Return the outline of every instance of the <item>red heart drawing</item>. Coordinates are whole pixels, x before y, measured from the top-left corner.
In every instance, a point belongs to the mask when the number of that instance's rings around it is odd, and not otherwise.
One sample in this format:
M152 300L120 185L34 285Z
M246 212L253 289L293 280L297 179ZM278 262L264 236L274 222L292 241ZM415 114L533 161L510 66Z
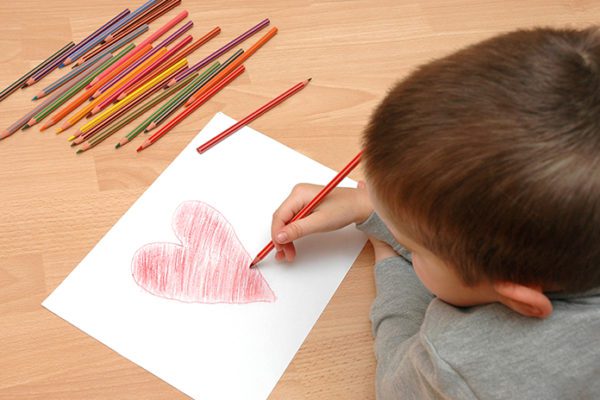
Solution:
M174 214L173 228L182 245L171 243L154 243L143 246L134 255L132 263L132 275L137 284L154 295L186 302L213 303L231 303L270 302L275 301L275 296L257 268L248 268L252 259L238 239L232 226L219 211L200 201L186 201L179 206Z

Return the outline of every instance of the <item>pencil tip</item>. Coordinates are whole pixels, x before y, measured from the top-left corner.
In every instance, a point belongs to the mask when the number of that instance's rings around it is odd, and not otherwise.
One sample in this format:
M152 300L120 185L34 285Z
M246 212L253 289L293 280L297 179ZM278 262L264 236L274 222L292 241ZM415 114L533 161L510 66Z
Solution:
M144 148L141 146L137 148L136 151L137 152L139 152Z
M32 100L33 101L37 100L38 98L37 94L36 96L33 97Z
M61 133L62 131L63 133L63 129L60 127L58 127L55 132L57 135Z
M41 132L47 129L49 127L46 125L42 125L40 128L40 132Z
M118 143L115 145L115 149L117 149L121 147L121 145L122 144Z
M83 152L85 150L81 149L78 149L76 152L76 154L79 154Z
M73 141L76 137L75 136L71 136L66 140L71 141Z
M312 81L312 77L310 77L307 79L307 83L308 82Z
M30 125L26 124L20 129L22 130L26 130L30 128Z
M7 131L9 130L5 130L0 133L0 140L4 139L10 135L11 134Z

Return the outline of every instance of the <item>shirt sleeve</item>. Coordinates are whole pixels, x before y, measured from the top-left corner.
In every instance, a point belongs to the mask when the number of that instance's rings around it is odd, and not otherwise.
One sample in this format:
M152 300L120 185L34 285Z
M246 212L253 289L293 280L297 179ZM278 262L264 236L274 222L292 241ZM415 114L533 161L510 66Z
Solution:
M377 387L381 386L383 377L389 378L398 369L398 362L406 357L411 344L419 332L427 308L433 297L423 285L416 275L412 266L410 253L395 241L390 232L377 215L373 213L368 219L356 227L366 233L390 244L399 255L385 259L375 265L375 279L377 294L371 310L372 329L375 340L375 353L377 360Z

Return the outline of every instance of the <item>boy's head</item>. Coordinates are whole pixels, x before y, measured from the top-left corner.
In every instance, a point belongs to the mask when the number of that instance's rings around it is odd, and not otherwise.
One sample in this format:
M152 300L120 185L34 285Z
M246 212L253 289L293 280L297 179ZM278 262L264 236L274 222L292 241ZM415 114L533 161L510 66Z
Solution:
M513 32L493 38L421 67L393 89L375 111L365 135L364 152L367 180L379 212L397 235L424 249L449 267L468 288L488 285L503 296L518 287L537 291L579 292L600 286L600 33L596 28L584 30L539 29ZM458 305L481 304L483 301L461 301L448 301Z

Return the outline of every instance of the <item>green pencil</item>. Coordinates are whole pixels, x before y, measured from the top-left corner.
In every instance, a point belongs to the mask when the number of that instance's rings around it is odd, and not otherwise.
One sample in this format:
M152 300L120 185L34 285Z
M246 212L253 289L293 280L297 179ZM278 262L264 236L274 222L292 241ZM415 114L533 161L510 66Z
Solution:
M203 74L203 79L200 80L184 94L180 96L166 109L152 121L145 131L148 132L155 128L172 115L176 111L195 93L199 90L216 75L226 68L237 58L243 54L244 50L239 48L235 53L230 56L225 62L216 69L208 73L207 75Z
M130 123L162 101L175 93L187 84L198 75L193 73L190 77L183 80L171 88L167 90L159 92L157 95L139 106L131 112L107 127L102 131L99 132L87 142L83 143L76 153L78 154L88 150L101 142ZM117 148L133 139L135 136L129 138L129 136L121 140L114 148Z
M90 67L88 71L84 71L79 79L75 81L74 85L45 108L43 109L30 120L27 125L31 126L40 122L57 109L79 92L84 88L97 76L116 62L134 48L133 43L124 49L115 56L108 54L98 60L94 65ZM40 131L44 130L51 126L52 124L41 126Z
M178 94L162 106L152 115L152 119L145 129L146 133L157 125L156 121L175 107L182 104L181 101L190 97L202 83L206 81L208 77L212 76L221 64L218 61L213 64L205 71L190 83Z

